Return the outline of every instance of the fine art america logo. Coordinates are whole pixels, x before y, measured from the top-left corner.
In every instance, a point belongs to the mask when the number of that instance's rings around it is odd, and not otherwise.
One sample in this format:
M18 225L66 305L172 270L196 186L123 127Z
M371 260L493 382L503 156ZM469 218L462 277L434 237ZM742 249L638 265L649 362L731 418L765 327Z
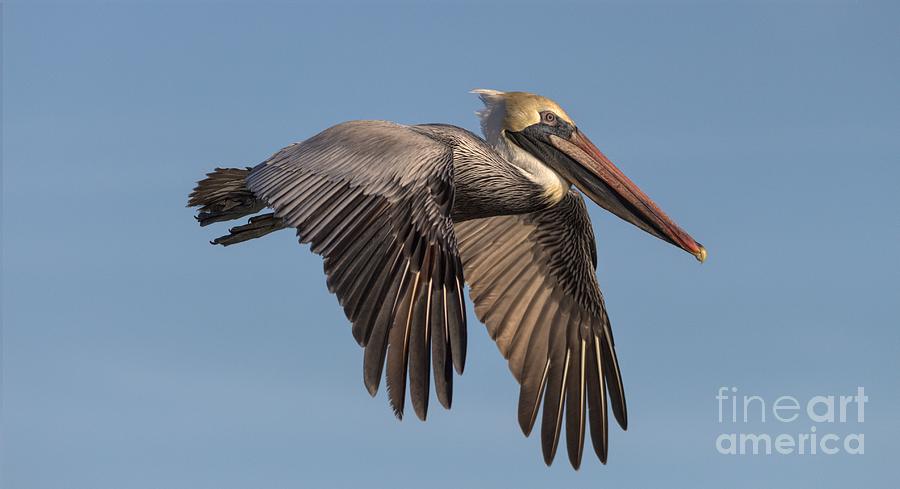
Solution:
M733 429L724 430L715 440L716 451L726 455L815 455L819 454L832 455L842 452L853 455L864 454L864 434L860 432L846 433L838 428L847 423L856 423L853 427L858 431L864 422L865 404L868 400L863 387L858 387L855 395L817 395L804 400L786 394L773 399L765 399L761 396L738 394L738 387L720 387L715 397L718 405L718 422ZM755 430L757 426L774 429Z

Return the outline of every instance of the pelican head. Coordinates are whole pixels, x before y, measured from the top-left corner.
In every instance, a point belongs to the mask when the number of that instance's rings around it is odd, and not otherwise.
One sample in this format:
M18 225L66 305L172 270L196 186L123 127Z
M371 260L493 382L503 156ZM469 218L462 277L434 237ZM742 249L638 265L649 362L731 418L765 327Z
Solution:
M567 182L574 185L598 205L647 232L690 253L702 262L707 258L706 250L670 218L635 184L627 177L582 133L564 110L552 100L534 94L522 92L504 92L480 89L475 91L485 104L485 109L479 113L485 137L493 144L512 148L515 152L523 152L550 169Z

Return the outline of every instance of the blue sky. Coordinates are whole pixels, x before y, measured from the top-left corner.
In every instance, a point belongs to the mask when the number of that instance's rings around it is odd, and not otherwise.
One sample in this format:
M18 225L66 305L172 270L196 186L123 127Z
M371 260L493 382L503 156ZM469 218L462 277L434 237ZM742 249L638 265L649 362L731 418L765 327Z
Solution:
M115 488L450 487L622 487L897 486L900 394L896 363L900 336L897 314L900 97L899 7L891 2L551 2L387 4L162 4L111 2L43 4L12 1L3 4L2 371L2 459L0 483L4 488ZM281 147L345 119L376 118L407 122L445 122L476 130L474 87L534 91L556 99L595 143L711 253L706 265L591 206L600 257L598 275L612 318L629 404L629 431L612 430L608 466L587 458L580 472L572 472L562 452L551 469L543 466L538 439L522 437L515 416L518 388L482 326L471 323L467 372L456 380L452 411L433 403L428 422L394 420L383 391L373 400L362 387L362 355L335 300L326 290L320 261L286 232L225 250L206 244L220 229L198 228L184 202L195 181L212 167L254 165ZM864 423L816 424L817 433L865 433L864 455L721 455L714 444L721 432L805 433L811 421L718 424L716 393L721 385L766 398L853 394L862 385L869 397Z

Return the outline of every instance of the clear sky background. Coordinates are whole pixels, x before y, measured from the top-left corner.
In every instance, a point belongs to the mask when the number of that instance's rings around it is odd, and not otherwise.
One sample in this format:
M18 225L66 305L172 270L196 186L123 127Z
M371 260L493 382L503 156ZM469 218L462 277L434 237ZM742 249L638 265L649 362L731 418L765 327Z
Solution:
M55 488L518 487L897 487L900 432L898 277L900 162L900 9L896 2L666 2L568 3L546 1L462 4L165 4L105 2L46 5L10 1L3 4L2 368L2 461L0 483L4 489ZM335 300L326 290L320 261L286 232L227 249L206 244L228 226L200 229L184 204L193 183L214 167L255 165L276 150L340 121L363 118L450 123L477 131L478 99L466 92L479 87L540 92L558 101L597 145L711 252L706 265L591 206L598 243L600 281L613 322L630 410L630 431L612 430L608 466L588 457L578 473L569 467L563 448L549 470L541 460L539 439L522 437L516 422L517 385L481 324L471 323L467 372L457 379L451 412L433 402L428 422L394 419L383 391L373 400L362 386L362 355ZM719 424L715 394L722 385L765 397L853 394L862 385L869 397L863 423L817 424L818 433L865 433L865 455L727 455L716 453L715 439L721 432L807 433L811 421Z

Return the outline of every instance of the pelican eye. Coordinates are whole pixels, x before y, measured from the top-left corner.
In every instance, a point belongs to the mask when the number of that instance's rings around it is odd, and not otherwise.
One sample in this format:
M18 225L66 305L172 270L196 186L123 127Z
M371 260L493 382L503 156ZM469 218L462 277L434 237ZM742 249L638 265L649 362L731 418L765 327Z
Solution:
M540 113L542 123L549 125L556 125L558 120L557 115L552 112L548 111L544 111Z

